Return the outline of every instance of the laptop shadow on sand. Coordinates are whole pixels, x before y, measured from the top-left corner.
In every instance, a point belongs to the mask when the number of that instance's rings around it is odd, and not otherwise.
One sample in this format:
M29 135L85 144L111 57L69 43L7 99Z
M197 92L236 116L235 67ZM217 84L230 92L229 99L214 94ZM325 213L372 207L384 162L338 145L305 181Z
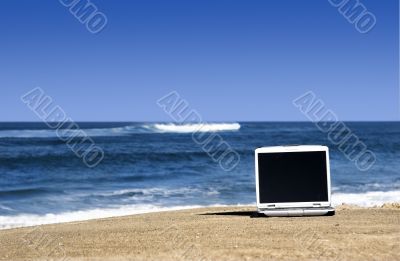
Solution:
M224 211L226 212L214 212L198 214L198 215L211 216L246 216L251 218L260 217L264 217L266 216L262 214L255 211L234 211L228 212Z

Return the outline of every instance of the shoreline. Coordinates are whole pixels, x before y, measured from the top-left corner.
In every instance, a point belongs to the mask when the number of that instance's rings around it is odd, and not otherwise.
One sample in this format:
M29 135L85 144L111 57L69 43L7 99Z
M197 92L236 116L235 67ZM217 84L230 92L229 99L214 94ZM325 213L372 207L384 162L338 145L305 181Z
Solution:
M114 218L153 213L159 213L172 211L189 210L194 210L202 208L229 207L255 208L253 209L256 210L255 204L240 204L232 205L215 204L211 205L196 205L182 206L168 207L148 208L138 209L136 205L132 209L124 207L115 209L114 208L104 209L97 209L86 211L64 212L59 214L27 215L21 220L25 220L28 218L41 220L40 222L32 222L32 224L24 225L14 225L17 224L22 224L17 222L13 225L5 225L1 224L2 221L0 216L0 231L21 228L33 227L38 226L56 224L64 224L85 221L92 221L101 219ZM349 204L343 203L339 205L334 205L334 209L349 208L400 208L400 202L392 202L388 203L384 203L380 205L368 206L361 206L354 204ZM87 215L83 218L74 218L78 215ZM52 220L45 222L42 220L48 218L49 216ZM12 216L12 220L18 220L18 216ZM58 221L54 221L55 218Z
M34 218L43 220L50 216L53 220L57 218L58 222L51 221L45 222L37 222L36 224L22 225L17 225L9 227L1 227L2 225L0 222L0 231L14 229L47 225L51 225L64 224L76 222L89 221L111 218L116 218L121 217L138 215L154 213L159 213L172 211L189 210L202 208L225 207L253 207L253 205L242 204L232 205L228 205L216 204L214 205L192 205L186 206L164 207L141 209L136 206L127 209L126 207L116 208L111 208L88 210L81 210L70 212L64 212L57 214L46 214L42 215L30 214L26 215L23 219L30 218ZM75 216L81 214L88 216L84 218L65 218L65 216ZM15 216L11 216L12 219L17 219ZM99 214L98 212L103 212L103 214ZM109 212L105 214L104 212Z
M182 210L166 211L55 224L0 230L0 260L40 260L52 258L56 260L202 260L319 260L400 260L400 203L394 203L372 208L347 205L336 206L336 215L331 217L294 217L250 218L251 213L255 211L255 207L244 206L214 207L205 207Z
M5 225L1 224L1 218L0 221L0 231L13 229L34 227L37 226L57 224L64 224L76 222L100 220L100 219L115 218L138 215L154 213L159 213L172 211L189 210L194 210L204 208L227 207L227 208L231 207L254 208L254 212L256 209L255 204L240 204L232 205L214 204L212 205L192 205L186 206L164 207L141 209L135 206L131 210L124 207L115 209L112 208L108 209L97 209L86 211L65 212L59 214L31 215L27 215L21 220L25 220L28 218L41 220L40 222L32 222L32 224L25 225ZM343 203L339 205L334 205L334 209L350 208L354 209L359 208L363 209L372 208L370 209L379 208L400 208L400 202L391 202L387 203L384 203L380 205L368 206L361 206L354 204L349 204ZM86 217L76 218L75 216L84 214ZM45 222L42 220L48 218L49 216L52 220ZM18 219L18 216L12 216L12 220ZM100 215L99 212L103 212ZM58 221L54 221L55 218ZM109 212L105 214L104 212ZM14 223L18 224L18 222Z

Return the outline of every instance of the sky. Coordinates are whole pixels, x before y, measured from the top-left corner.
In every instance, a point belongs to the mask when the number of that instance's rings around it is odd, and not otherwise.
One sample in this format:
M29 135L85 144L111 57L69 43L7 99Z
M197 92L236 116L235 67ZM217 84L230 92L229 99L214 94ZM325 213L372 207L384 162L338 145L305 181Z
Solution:
M169 117L157 104L157 100L174 90L206 121L302 121L307 119L291 101L308 91L312 91L343 121L400 120L399 71L399 3L395 0L359 0L376 18L376 25L370 32L362 34L327 0L102 0L90 0L107 19L106 28L94 35L59 0L3 0L0 10L0 105L0 121L41 121L22 101L20 96L36 87L41 87L74 121L170 121Z

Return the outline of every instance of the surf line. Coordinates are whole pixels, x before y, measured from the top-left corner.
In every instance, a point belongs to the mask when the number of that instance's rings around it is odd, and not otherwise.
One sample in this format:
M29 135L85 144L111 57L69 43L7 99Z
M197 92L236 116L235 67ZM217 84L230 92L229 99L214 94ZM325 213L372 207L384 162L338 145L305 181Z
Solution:
M98 165L104 157L104 151L100 147L96 145L92 138L87 135L86 132L81 129L78 124L71 119L60 106L55 104L50 96L46 95L43 89L37 87L21 96L21 101L27 105L49 128L55 130L57 136L61 141L65 142L70 149L74 152L77 157L81 158L85 165L92 168Z
M234 150L230 144L223 140L224 139L220 135L213 132L202 131L209 123L203 121L201 115L195 110L191 108L187 100L182 98L177 91L173 91L157 100L157 105L162 108L167 115L176 123L183 124L189 124L196 127L192 133L192 140L203 149L214 162L218 162L221 168L225 171L231 171L240 163L240 155Z

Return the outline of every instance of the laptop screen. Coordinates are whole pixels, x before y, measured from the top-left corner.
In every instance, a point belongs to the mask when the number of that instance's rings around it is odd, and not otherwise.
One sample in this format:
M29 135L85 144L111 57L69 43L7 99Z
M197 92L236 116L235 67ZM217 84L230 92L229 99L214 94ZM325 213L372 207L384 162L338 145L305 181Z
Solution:
M309 152L290 152L268 153L258 153L259 193L260 203L278 203L309 202L328 201L328 192L326 155L326 151L313 151Z

